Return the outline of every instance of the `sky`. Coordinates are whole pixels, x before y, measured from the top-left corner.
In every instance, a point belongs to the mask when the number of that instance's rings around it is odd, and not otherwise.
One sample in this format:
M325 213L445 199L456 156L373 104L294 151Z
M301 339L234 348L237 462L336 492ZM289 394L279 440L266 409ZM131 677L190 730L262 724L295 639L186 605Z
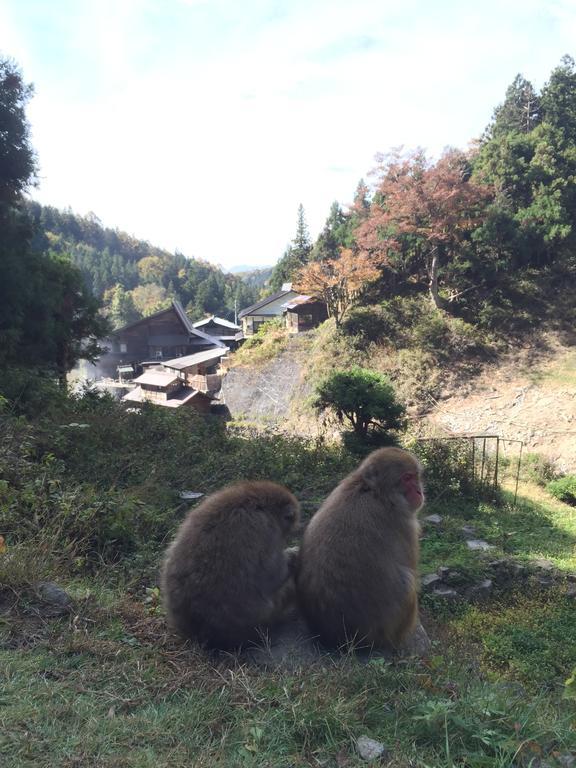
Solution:
M95 213L105 226L116 227L153 244L229 268L241 264L260 266L275 264L295 234L298 205L303 205L312 238L319 234L334 200L349 205L360 178L368 180L376 154L398 147L424 147L435 157L447 146L465 147L484 130L508 86L519 71L539 89L565 53L576 56L576 0L241 0L0 0L0 53L15 58L36 93L27 111L40 168L40 184L31 195L40 202L83 214Z

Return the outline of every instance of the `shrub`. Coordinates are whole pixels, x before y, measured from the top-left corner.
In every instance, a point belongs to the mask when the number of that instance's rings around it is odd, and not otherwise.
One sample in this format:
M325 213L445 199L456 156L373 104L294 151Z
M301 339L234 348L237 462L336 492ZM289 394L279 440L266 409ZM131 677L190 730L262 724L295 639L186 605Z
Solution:
M342 330L345 335L356 337L362 345L388 340L390 332L389 324L380 307L358 307L350 311L342 324Z
M285 327L284 322L281 318L276 318L262 324L254 335L246 339L241 347L233 356L234 363L238 365L260 363L272 359L285 349L288 339L288 333Z
M540 454L534 453L527 453L522 459L521 469L523 479L533 482L542 487L546 486L550 482L557 479L558 475L552 462L548 459Z
M553 496L559 500L576 507L576 475L567 475L558 479L548 483L546 490Z
M425 468L425 482L428 498L432 501L436 498L446 493L450 494L459 493L468 495L476 491L472 478L472 472L470 446L467 440L452 440L433 439L417 441L409 447L421 460Z
M366 369L355 366L348 370L334 370L318 385L313 405L319 411L327 409L333 410L340 421L349 423L360 440L366 440L371 432L383 433L402 430L404 426L405 407L397 401L392 385L387 377Z

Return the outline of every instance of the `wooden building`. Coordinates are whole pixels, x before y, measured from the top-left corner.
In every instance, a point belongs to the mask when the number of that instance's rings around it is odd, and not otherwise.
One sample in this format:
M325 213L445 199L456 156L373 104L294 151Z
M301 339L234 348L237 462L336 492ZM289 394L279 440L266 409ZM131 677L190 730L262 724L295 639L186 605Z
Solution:
M226 347L212 350L208 350L163 362L163 367L168 371L175 374L183 385L193 388L204 393L215 393L221 388L221 376L219 372L219 366L221 359L230 350Z
M264 322L283 316L284 311L283 304L299 295L297 291L292 290L292 283L286 283L282 286L282 290L244 309L239 313L238 317L242 322L242 330L244 336L250 336L254 334Z
M316 327L328 318L327 306L325 302L312 296L303 295L299 295L282 304L286 314L286 327L290 333L298 333L306 331Z
M108 352L100 359L100 366L105 375L116 378L119 366L126 370L126 366L132 365L135 372L144 361L158 362L210 349L225 348L225 344L214 335L210 335L199 328L195 328L180 303L174 299L170 307L114 331L105 342Z
M140 376L133 380L138 386L123 397L122 401L128 405L136 405L148 402L165 407L176 408L184 406L191 407L202 413L210 412L211 396L208 394L184 385L177 373L166 370L148 369Z
M212 337L216 338L221 342L228 346L231 350L235 350L243 337L241 326L235 324L230 321L212 315L202 320L193 323L194 328L198 329Z

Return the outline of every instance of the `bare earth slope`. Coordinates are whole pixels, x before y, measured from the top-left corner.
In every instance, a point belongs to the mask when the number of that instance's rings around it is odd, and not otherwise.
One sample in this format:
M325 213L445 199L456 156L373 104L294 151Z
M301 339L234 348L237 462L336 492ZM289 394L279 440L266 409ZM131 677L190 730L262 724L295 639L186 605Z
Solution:
M532 350L523 350L510 359L489 367L478 377L471 381L467 392L461 394L448 391L428 416L428 420L443 432L450 434L494 434L504 438L524 440L527 450L543 454L556 462L559 469L571 472L576 471L576 350L562 346L556 341L550 340L546 351L537 353Z
M289 339L288 348L273 359L254 366L234 366L223 379L222 388L223 401L227 406L234 420L240 419L274 425L281 426L289 414L292 401L303 396L302 374L303 370L303 340L300 336Z
M544 347L527 347L486 367L481 374L456 384L451 380L436 405L424 418L437 432L448 435L467 434L487 434L524 441L526 450L546 455L563 471L576 473L576 349L560 344L556 338L548 337ZM304 380L306 365L306 338L293 337L289 341L288 347L275 358L259 365L234 367L223 380L223 396L233 418L284 428L309 436L323 430L321 421L310 414L306 416L298 406L310 393L310 386Z

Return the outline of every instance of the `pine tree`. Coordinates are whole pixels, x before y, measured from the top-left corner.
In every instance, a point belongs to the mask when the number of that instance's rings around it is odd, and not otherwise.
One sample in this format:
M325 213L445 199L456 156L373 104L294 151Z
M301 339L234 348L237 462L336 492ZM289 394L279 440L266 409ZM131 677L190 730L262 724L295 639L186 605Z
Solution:
M541 114L540 99L532 84L519 73L507 90L504 102L494 110L493 120L488 132L489 136L498 137L512 132L523 133L528 133L541 122Z
M551 74L550 79L543 89L541 98L544 120L554 127L562 130L566 139L572 142L576 142L576 72L574 59L567 55L562 58L561 63Z
M321 260L338 258L340 253L340 249L346 245L347 239L347 219L338 202L334 201L324 227L317 240L312 250L311 258L314 260Z

